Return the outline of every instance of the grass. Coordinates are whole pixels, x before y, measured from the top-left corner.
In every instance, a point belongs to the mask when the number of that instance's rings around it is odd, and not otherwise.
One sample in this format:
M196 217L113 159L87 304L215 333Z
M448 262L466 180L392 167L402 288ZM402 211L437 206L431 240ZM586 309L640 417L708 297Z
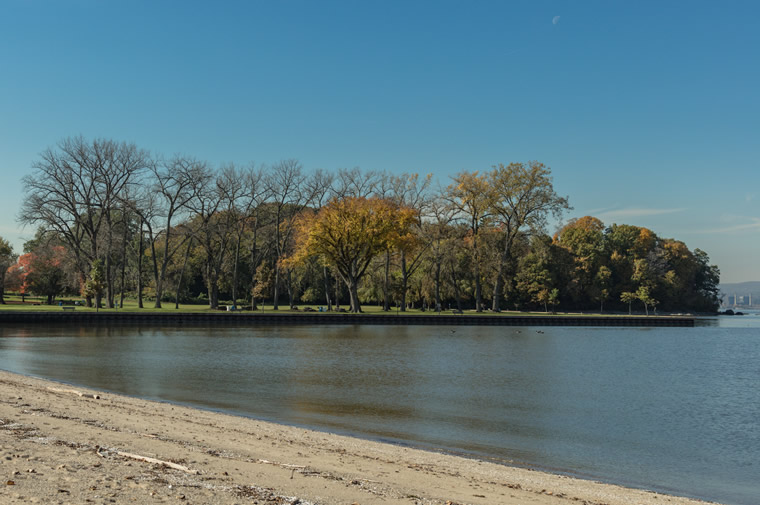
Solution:
M82 299L65 297L59 299L52 305L46 305L45 298L30 296L25 297L25 302L21 304L21 297L16 295L5 295L6 305L0 304L0 311L63 311L57 302L62 301L65 306L72 306L77 299L82 305L76 306L76 311L95 312L95 308L86 308ZM175 302L163 302L164 307L159 309L153 307L154 301L144 300L144 308L140 309L136 299L125 299L124 307L116 309L100 308L98 312L142 312L165 313L190 312L220 312L209 308L204 304L180 304L179 309L175 309ZM628 314L612 313L561 313L504 311L497 315L508 316L527 316L572 316L595 317L628 316ZM394 308L389 312L384 312L380 306L374 305L363 305L362 309L364 314L409 315L414 315L434 317L438 313L416 309L409 309L405 312L401 312ZM260 307L255 313L279 314L283 315L298 313L303 313L304 308L311 307L314 311L310 314L319 314L318 309L319 305L299 305L299 311L291 311L286 304L280 306L280 310L274 311L271 304ZM465 310L464 314L471 316L492 316L498 314L488 311L479 313L474 310ZM444 310L441 314L452 315L452 310ZM636 316L643 316L643 314L632 314ZM347 305L340 306L345 309Z

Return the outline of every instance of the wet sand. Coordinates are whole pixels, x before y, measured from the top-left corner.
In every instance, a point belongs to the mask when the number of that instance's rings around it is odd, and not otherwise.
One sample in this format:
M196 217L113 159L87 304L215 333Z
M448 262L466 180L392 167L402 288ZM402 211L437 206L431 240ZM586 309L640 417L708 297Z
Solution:
M613 505L622 504L695 504L704 502L459 457L269 423L261 421L95 391L0 371L0 503L80 503L303 504L404 504L447 505L464 504Z

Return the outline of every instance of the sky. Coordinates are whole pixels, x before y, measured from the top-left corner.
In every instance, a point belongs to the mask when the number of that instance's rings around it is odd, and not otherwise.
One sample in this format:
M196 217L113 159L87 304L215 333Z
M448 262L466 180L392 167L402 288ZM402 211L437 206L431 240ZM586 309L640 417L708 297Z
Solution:
M295 157L307 170L348 168L428 174L445 187L460 171L489 171L494 164L538 160L552 168L554 188L574 206L564 219L593 214L604 222L642 226L706 251L722 271L722 283L760 280L760 35L760 3L752 1L467 1L196 1L0 0L0 233L20 252L35 230L20 227L16 218L25 211L22 180L42 151L71 135L131 142L160 155L189 154L212 163L271 163Z

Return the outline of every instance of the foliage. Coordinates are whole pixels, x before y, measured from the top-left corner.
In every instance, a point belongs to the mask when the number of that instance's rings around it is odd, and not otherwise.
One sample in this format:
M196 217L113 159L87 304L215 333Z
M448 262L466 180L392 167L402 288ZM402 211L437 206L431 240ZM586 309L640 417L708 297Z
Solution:
M376 198L348 197L331 201L317 213L306 213L302 215L298 227L299 232L295 253L289 262L299 262L312 255L321 255L327 263L335 267L349 290L353 312L359 312L358 295L358 282L364 275L372 259L381 252L394 247L405 237L415 218L413 210L395 204L387 200Z
M715 311L719 301L719 270L700 249L692 251L682 241L657 236L653 230L626 224L606 225L592 215L570 220L551 237L545 232L550 217L557 219L570 208L567 198L555 192L550 168L539 162L499 164L487 172L462 171L446 187L435 189L431 177L351 169L307 174L297 160L284 160L272 165L237 167L230 164L219 168L185 155L165 159L128 144L105 139L86 140L75 136L41 153L30 174L24 177L25 208L20 221L39 227L18 262L6 242L0 239L0 270L9 289L48 296L50 301L77 284L89 303L104 296L108 306L113 306L116 291L135 298L152 297L158 306L169 298L206 301L212 310L222 300L257 299L271 299L274 310L286 293L290 305L322 301L329 308L347 289L352 310L359 311L361 302L382 304L387 311L395 300L401 310L415 306L485 310L484 300L491 298L491 310L561 307L565 310L634 310L656 308L665 311Z

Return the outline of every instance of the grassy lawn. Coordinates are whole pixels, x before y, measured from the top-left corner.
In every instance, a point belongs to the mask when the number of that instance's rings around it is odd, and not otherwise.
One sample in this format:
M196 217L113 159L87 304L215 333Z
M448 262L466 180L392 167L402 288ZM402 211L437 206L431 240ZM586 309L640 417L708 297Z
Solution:
M64 297L56 301L54 305L47 305L44 298L29 296L25 297L25 302L21 303L21 297L14 295L5 295L6 305L0 305L0 311L16 310L33 311L54 311L61 312L62 308L58 305L58 301L62 301L65 306L72 306L77 299L82 305L76 306L75 311L95 312L96 308L86 308L82 299ZM159 309L154 308L152 301L144 301L144 308L140 309L135 299L126 299L123 308L114 309L100 308L99 312L161 312L165 313L188 312L221 312L225 310L213 311L204 304L180 304L179 309L175 309L173 302L165 302L163 308ZM438 313L416 309L409 309L405 312L400 312L394 308L389 312L383 312L381 307L376 305L363 305L362 309L365 314L407 315L436 316ZM627 316L627 314L573 313L520 312L516 311L503 311L499 315L508 316L525 315L540 316L582 316L586 317L613 316ZM314 310L311 314L319 314L318 309L319 305L298 305L299 311L291 311L286 304L281 306L276 312L271 305L264 305L263 311L261 305L255 313L280 314L284 315L288 314L301 313L308 307ZM464 314L471 316L479 316L498 315L488 311L478 313L474 310L465 310ZM441 314L452 315L452 310L445 310ZM342 309L347 309L348 305L342 305ZM634 316L643 316L634 312Z

